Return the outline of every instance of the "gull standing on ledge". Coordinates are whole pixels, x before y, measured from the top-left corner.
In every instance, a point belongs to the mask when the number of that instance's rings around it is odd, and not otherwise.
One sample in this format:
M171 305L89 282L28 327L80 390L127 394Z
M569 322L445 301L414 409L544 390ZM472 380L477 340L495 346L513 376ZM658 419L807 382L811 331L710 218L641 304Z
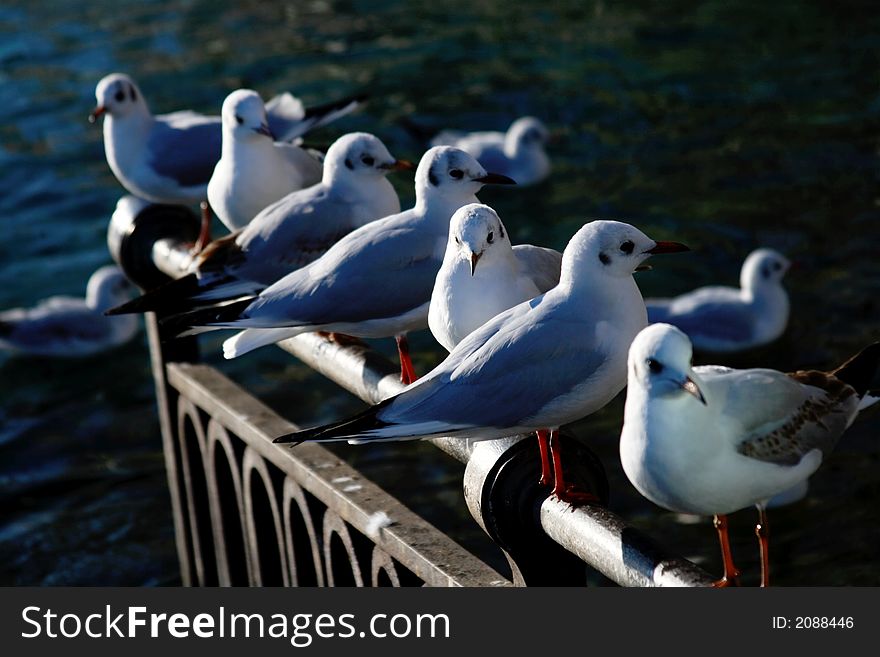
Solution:
M428 314L429 326L433 335L448 352L464 338L494 316L522 302L533 298L555 286L559 281L562 255L555 250L529 245L511 246L510 237L496 212L488 206L480 204L469 204L456 211L450 222L450 231L443 262L435 282Z
M545 179L550 174L550 161L544 150L544 146L549 139L550 133L541 121L533 117L526 116L514 121L506 132L487 131L467 133L449 130L441 132L431 140L431 145L451 145L470 153L487 169L506 175L515 180L518 186L526 186L535 184Z
M92 123L104 115L103 133L106 159L117 180L132 194L155 203L182 204L201 203L207 200L207 186L216 165L221 156L221 118L185 110L163 115L152 115L143 94L132 79L125 74L113 73L100 80L95 91L97 103L89 118ZM362 98L351 98L306 110L300 101L289 94L274 97L266 106L270 130L281 139L290 140L351 111L357 106ZM210 217L208 208L203 206L203 224L199 242L202 247L207 242Z
M641 494L660 506L678 512L714 516L722 549L724 576L716 585L725 586L738 577L729 548L726 514L754 505L758 507L760 519L756 531L760 544L763 586L769 585L769 569L766 504L769 499L804 482L820 465L861 409L878 400L865 396L880 360L880 343L873 344L832 372L802 371L788 374L768 369L738 370L715 366L691 367L692 345L685 334L669 324L655 324L641 332L630 347L628 389L620 448L621 461L626 475Z
M316 261L286 276L254 298L237 301L222 307L197 310L165 321L165 325L173 333L194 327L248 329L224 342L224 356L233 358L259 347L306 332L323 331L368 338L396 336L401 362L401 381L408 383L415 379L405 335L409 331L426 328L429 303L434 281L442 262L452 214L463 205L477 201L475 195L486 183L511 184L513 180L487 171L467 153L452 147L434 147L422 157L415 176L416 202L414 208L369 224L347 235Z
M613 221L593 221L578 230L563 253L560 283L543 295L517 305L493 318L461 341L441 364L410 387L353 418L277 438L275 442L348 440L353 443L449 436L478 440L493 439L538 430L542 463L541 484L554 481L553 493L561 499L577 504L594 498L565 484L557 441L559 426L580 419L602 408L620 392L626 383L627 352L631 341L647 324L645 305L632 275L651 254L685 251L688 247L674 242L656 242L631 225Z
M686 333L696 349L713 352L734 352L760 346L776 340L785 331L789 316L789 299L781 281L791 265L788 259L772 249L764 248L753 251L744 261L740 277L741 288L717 286L703 287L672 299L646 299L649 323L665 322L676 326Z
M317 185L291 193L263 210L243 229L210 243L196 258L193 272L159 287L128 303L111 310L109 314L156 311L163 315L189 311L198 307L257 294L289 273L315 260L340 239L352 231L370 222L400 212L398 195L385 176L389 171L416 168L410 162L395 159L379 139L369 133L349 133L336 140L328 150L324 162L323 179Z
M0 312L0 349L31 356L80 357L96 354L129 341L138 332L138 322L136 317L109 318L102 315L105 310L129 297L134 288L116 266L109 265L96 270L89 279L85 298L58 296L47 298L32 308L17 308Z
M222 154L208 183L207 196L210 206L224 225L231 231L244 227L263 209L291 192L319 183L322 175L322 163L297 145L285 142L276 142L269 126L264 104L258 93L248 89L240 89L230 94L224 101L221 112L222 130Z

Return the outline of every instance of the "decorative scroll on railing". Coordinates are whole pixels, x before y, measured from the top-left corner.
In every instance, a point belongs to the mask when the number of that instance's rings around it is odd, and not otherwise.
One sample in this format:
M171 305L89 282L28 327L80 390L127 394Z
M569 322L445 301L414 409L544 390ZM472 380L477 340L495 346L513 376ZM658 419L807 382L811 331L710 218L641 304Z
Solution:
M588 506L574 510L535 485L537 442L516 437L473 444L462 440L437 439L432 443L466 464L463 480L465 501L478 523L504 549L514 575L511 582L326 449L311 443L293 449L273 444L272 438L297 428L212 368L198 363L194 339L161 342L155 317L147 316L148 331L183 583L199 585L380 586L492 586L584 583L588 565L620 584L631 586L709 586L713 578L690 562L666 552L604 508ZM118 262L133 280L146 288L184 271L188 245L197 230L197 220L176 208L148 205L126 197L113 215L108 240ZM366 347L343 347L314 334L303 334L280 345L308 365L366 401L374 402L400 389L393 365ZM601 496L605 478L593 476L587 455L580 460L583 483ZM565 449L578 449L574 440Z

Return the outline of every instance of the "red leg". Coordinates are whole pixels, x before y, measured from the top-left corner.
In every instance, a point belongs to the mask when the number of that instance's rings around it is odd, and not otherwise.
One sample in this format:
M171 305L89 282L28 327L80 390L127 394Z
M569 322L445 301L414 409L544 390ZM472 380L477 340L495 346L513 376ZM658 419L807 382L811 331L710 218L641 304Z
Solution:
M409 354L408 341L405 334L395 336L397 344L401 366L401 371L400 380L405 385L409 385L417 379Z
M538 483L543 486L550 486L552 475L549 454L549 440L550 434L548 430L540 429L536 431L538 440L541 463L541 476Z
M769 527L766 509L762 506L758 506L759 516L759 521L755 529L755 533L759 540L761 563L761 587L769 587Z
M342 346L366 346L362 340L356 337L341 333L329 332L318 332L322 335L332 342L333 342Z
M207 201L202 201L200 205L201 211L201 224L199 236L192 250L193 254L198 254L210 243L211 239L210 232L212 215L210 207Z
M739 581L740 571L735 567L729 542L727 515L715 515L713 518L713 523L718 535L721 548L723 562L724 574L722 578L714 583L714 587L726 587L731 585L740 586Z
M552 494L559 498L562 502L567 502L574 507L586 504L599 502L599 498L574 484L566 485L564 479L561 458L561 448L558 430L550 430L549 448L553 465L555 482Z

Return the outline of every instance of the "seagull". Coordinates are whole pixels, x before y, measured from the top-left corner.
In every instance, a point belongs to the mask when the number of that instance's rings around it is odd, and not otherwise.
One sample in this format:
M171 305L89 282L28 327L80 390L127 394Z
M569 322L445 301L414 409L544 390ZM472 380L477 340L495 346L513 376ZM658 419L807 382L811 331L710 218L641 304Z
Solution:
M97 105L88 119L95 123L102 115L105 153L108 164L118 180L130 193L154 203L181 204L201 203L207 199L207 185L221 156L222 133L220 117L203 115L187 110L153 116L143 95L132 78L122 73L113 73L102 78L96 86ZM363 98L350 98L311 109L305 109L300 101L289 94L282 94L267 104L270 131L285 140L293 140L313 128L333 120L353 110ZM204 221L210 219L206 204L203 210L203 234L199 237L202 244L207 240L208 228Z
M509 235L496 212L488 206L480 204L470 204L458 209L451 219L449 237L442 265L436 279L429 308L428 321L432 334L447 351L451 351L461 340L495 315L554 287L559 281L562 255L555 250L529 245L511 246Z
M322 166L318 160L296 144L275 141L269 126L264 104L258 92L247 89L239 89L230 94L224 101L221 112L222 130L222 154L208 183L207 196L210 206L224 225L231 231L242 228L263 209L291 192L321 182Z
M557 439L559 426L580 419L602 408L620 392L626 383L626 359L630 342L648 323L643 299L632 275L650 255L688 250L679 243L654 241L633 226L615 221L595 221L585 224L573 237L563 253L560 283L547 292L504 311L464 338L436 368L394 397L390 397L351 419L275 438L275 443L344 440L354 443L447 436L481 441L538 430L542 461L541 484L548 484L555 477L553 494L573 504L588 500L588 496L565 484Z
M163 315L188 311L198 307L257 294L292 271L313 261L349 232L370 222L400 211L399 198L385 175L392 170L415 169L408 161L395 159L380 140L372 134L357 132L342 136L331 145L325 157L321 182L311 187L291 193L264 209L244 228L211 243L196 256L191 272L119 307L110 310L109 314L156 311Z
M89 279L85 299L59 295L48 298L31 308L16 308L0 312L0 350L31 356L74 357L91 356L129 341L138 331L138 323L135 317L110 318L103 316L103 311L129 297L133 288L119 269L113 265L103 267L94 272Z
M405 384L415 379L405 335L409 331L426 328L431 291L443 258L452 214L461 206L476 201L475 194L486 184L512 184L509 178L485 171L474 158L459 149L448 147L434 147L423 155L415 175L416 204L413 208L368 224L347 235L314 262L289 274L265 290L257 298L248 298L217 308L207 308L166 320L165 326L172 333L192 327L275 330L247 330L224 342L224 357L233 358L259 347L306 332L321 331L367 338L395 336L401 360L401 379Z
M791 265L790 261L776 251L768 248L762 248L751 252L742 265L740 280L741 288L714 286L701 288L672 299L646 299L650 323L664 322L677 326L688 335L696 349L718 353L744 350L766 344L775 340L786 330L789 314L789 299L781 281Z
M788 374L768 369L733 369L716 366L691 367L692 345L687 336L676 327L662 323L649 326L637 336L630 349L628 389L620 448L623 471L641 494L660 506L678 512L714 516L722 549L724 576L716 585L725 586L738 577L728 546L726 514L754 505L759 509L758 535L762 562L762 586L769 585L766 503L776 495L797 488L817 469L862 408L878 400L865 394L880 361L880 343L874 343L832 372L800 371Z
M441 132L431 141L431 145L449 145L457 147L471 154L486 168L508 176L515 180L518 186L526 186L535 184L545 179L550 174L550 161L543 148L551 134L540 120L529 115L518 119L512 123L506 132L489 131L466 133L448 130Z

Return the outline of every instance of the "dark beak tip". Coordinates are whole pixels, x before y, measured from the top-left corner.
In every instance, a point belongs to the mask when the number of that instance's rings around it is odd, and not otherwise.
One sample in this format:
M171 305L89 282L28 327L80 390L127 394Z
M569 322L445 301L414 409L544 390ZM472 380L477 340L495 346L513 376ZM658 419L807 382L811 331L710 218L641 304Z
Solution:
M516 181L509 177L502 174L492 173L488 173L484 176L473 180L486 184L517 185Z

